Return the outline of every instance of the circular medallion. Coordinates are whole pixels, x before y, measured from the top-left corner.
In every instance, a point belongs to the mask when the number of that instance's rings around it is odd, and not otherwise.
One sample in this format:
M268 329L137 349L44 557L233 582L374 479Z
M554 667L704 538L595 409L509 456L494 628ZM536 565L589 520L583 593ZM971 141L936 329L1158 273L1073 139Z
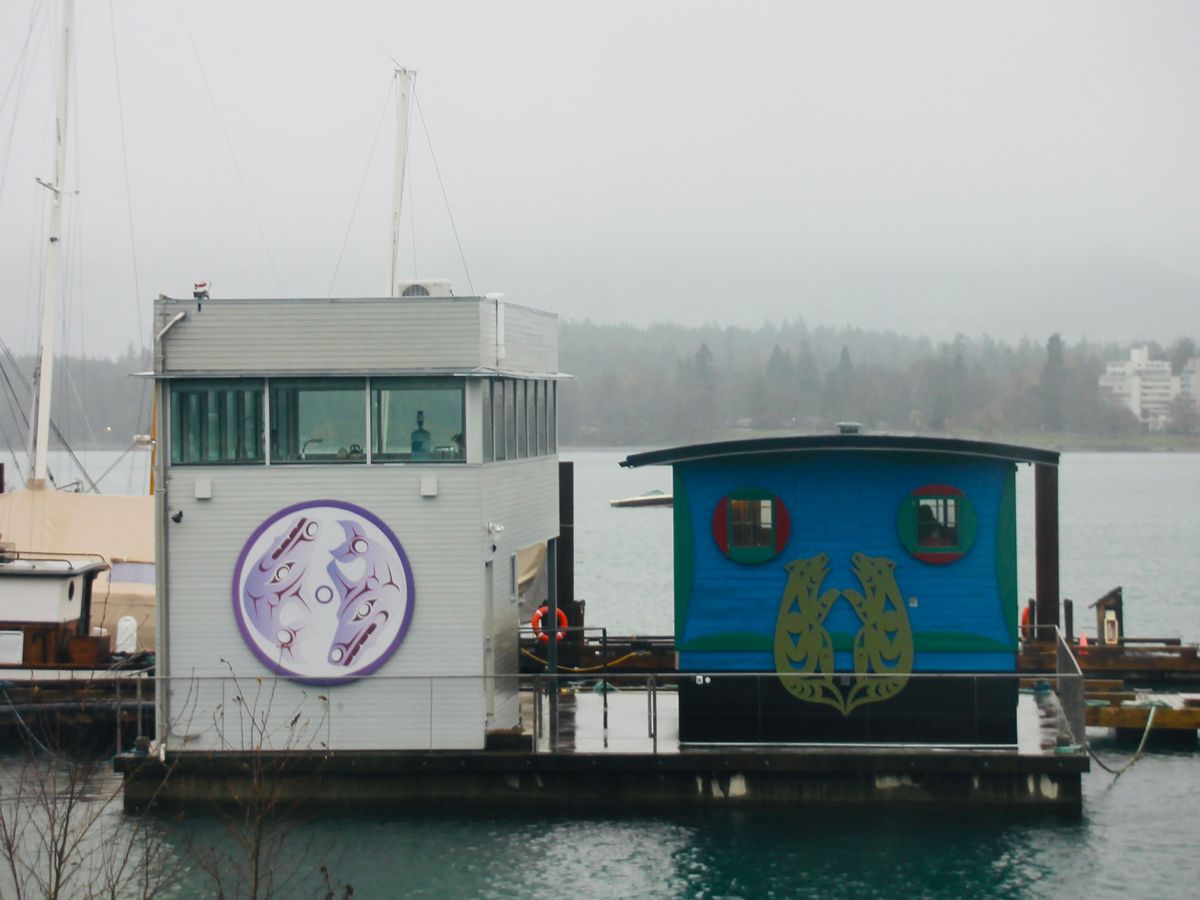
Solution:
M241 550L233 575L232 596L235 619L250 650L270 669L283 676L314 683L331 683L368 674L379 667L393 654L405 636L412 617L414 594L412 571L401 543L384 522L363 507L334 500L314 500L290 506L269 517L252 533Z

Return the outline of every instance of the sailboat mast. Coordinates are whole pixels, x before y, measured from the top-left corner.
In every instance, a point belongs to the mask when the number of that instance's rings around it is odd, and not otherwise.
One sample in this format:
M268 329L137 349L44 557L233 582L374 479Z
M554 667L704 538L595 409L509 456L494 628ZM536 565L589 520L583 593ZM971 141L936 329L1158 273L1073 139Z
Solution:
M62 11L60 61L56 103L55 163L52 183L45 185L52 193L48 243L44 263L42 299L42 318L39 353L34 376L34 394L33 425L30 438L30 456L33 466L29 487L44 488L47 482L51 400L53 381L54 342L60 290L61 266L62 197L65 177L68 101L74 20L74 0L64 0Z
M388 278L385 296L395 297L400 293L397 282L400 248L400 221L408 138L409 108L414 72L402 68L395 71L397 100L396 117L396 141L394 167L393 202L391 221L391 236Z

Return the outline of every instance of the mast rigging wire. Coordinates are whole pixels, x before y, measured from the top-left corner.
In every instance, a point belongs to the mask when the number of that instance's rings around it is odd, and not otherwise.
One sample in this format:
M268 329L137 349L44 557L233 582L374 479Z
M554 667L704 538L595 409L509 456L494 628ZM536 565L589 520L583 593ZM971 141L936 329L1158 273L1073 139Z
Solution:
M434 168L457 246L470 292L473 296L475 292L459 234L449 202L444 183L433 147L427 124L424 118L416 87L415 81L413 87L413 99L429 148L433 162Z
M141 283L136 248L134 221L129 169L129 157L124 112L119 63L119 55L113 1L109 0L109 18L117 101L119 130L121 141L122 159L133 283L133 298L139 350L145 355L146 342L139 300ZM140 393L138 413L136 421L138 428L142 426L147 413L148 391L143 389ZM144 366L148 361L144 356L142 361Z
M0 113L3 113L14 88L20 80L12 112L12 120L5 144L3 162L0 166L0 200L3 196L19 110L31 72L26 66L29 47L45 0L36 5L30 18L28 29L3 98L0 102Z
M332 297L334 287L336 280L350 236L354 221L365 186L383 125L392 96L395 83L394 79L389 81L389 85L371 147L351 212L350 218L337 259L326 297Z
M274 275L281 297L287 296L279 270L271 253L266 234L253 202L249 187L237 157L228 131L226 127L200 55L192 34L186 15L180 2L176 0L176 7L184 27L184 31L210 102L224 138L237 174L271 269Z

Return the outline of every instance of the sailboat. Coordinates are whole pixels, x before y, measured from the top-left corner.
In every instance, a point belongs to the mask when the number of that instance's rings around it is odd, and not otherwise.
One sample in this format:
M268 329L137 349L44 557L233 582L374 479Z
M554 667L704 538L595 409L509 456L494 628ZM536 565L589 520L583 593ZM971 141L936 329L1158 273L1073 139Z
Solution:
M126 636L123 650L154 648L154 512L152 496L114 496L58 491L49 483L48 464L55 327L58 313L62 258L62 217L74 21L74 0L64 0L61 19L53 179L42 184L52 194L42 287L42 318L33 389L34 407L29 446L31 473L24 490L0 494L0 667L36 668L66 665L83 668L105 664L121 618L134 620L136 638Z

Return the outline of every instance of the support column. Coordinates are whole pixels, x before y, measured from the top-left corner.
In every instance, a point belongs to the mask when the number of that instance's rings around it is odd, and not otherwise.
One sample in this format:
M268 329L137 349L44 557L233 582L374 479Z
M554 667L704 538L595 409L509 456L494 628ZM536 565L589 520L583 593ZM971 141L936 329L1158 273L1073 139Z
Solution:
M1056 465L1039 463L1035 465L1035 531L1036 553L1036 639L1040 641L1052 641L1054 637L1053 627L1059 624L1060 589L1059 576L1058 470Z

